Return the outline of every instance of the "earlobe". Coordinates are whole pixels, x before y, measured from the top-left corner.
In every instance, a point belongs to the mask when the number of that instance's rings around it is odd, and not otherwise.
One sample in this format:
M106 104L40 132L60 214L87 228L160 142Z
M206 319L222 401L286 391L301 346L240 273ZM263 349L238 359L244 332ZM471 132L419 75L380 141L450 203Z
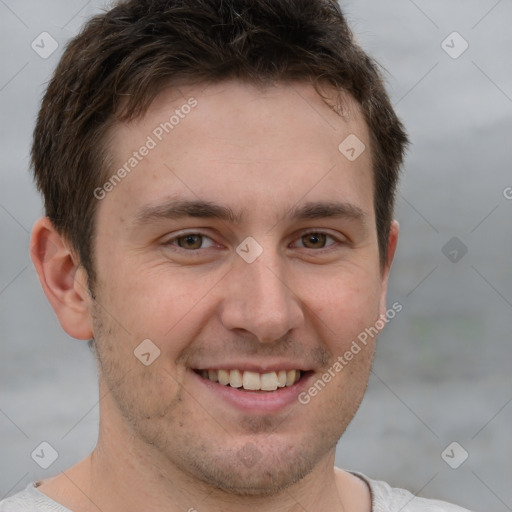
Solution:
M90 310L91 297L87 285L87 277L85 271L67 242L57 231L49 219L45 217L38 220L33 228L30 247L31 256L44 292L55 312L64 331L72 337L85 340L93 337Z

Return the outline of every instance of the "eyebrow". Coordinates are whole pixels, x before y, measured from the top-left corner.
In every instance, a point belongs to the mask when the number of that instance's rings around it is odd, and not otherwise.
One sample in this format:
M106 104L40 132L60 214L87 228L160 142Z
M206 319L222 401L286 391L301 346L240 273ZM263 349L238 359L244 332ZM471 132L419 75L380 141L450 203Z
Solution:
M335 218L346 218L354 220L365 221L367 216L365 212L359 207L353 204L344 202L309 202L301 206L293 208L290 213L285 216L293 219L304 220L326 218L332 217Z
M235 212L231 208L206 201L198 200L190 200L178 199L154 205L146 205L139 210L135 217L135 224L139 225L154 221L178 219L188 217L211 219L216 219L232 223L240 223L243 217L243 212ZM366 226L367 214L359 207L351 203L331 201L327 202L319 201L315 202L309 202L302 205L293 207L282 219L297 220L312 220L326 218L342 218L359 221Z
M152 221L179 219L185 217L193 217L200 218L217 219L233 223L240 222L242 215L234 212L231 208L219 205L211 202L199 200L181 200L173 200L154 205L148 205L141 208L135 217L135 224L145 224Z

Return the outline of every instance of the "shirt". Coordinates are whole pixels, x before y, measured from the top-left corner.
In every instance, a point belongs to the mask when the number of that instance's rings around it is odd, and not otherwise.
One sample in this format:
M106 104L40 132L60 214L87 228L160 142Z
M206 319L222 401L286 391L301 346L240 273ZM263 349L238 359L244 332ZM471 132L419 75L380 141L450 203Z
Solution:
M359 473L352 473L365 481L369 487L372 498L372 512L470 512L469 510L443 501L420 498L415 496L405 489L393 488L385 482L373 480ZM26 489L0 502L0 512L72 512L50 498L37 489L36 484L32 483L28 485Z

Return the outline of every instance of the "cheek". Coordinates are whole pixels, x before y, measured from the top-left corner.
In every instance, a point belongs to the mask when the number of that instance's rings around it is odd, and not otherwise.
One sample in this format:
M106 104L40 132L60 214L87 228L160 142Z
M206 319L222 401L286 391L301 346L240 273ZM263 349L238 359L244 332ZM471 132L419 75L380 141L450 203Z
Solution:
M108 290L104 291L105 307L125 330L130 333L130 338L139 342L145 339L150 339L158 346L164 355L171 356L173 360L177 359L182 351L197 335L215 313L215 304L213 298L217 287L222 287L222 271L205 271L200 274L195 270L180 269L178 273L175 268L166 263L151 266L144 263L135 263L129 269L127 264L109 267L111 272L108 277Z
M94 331L100 367L100 377L110 391L125 418L138 421L163 417L171 407L182 399L182 384L185 376L183 369L169 366L165 347L148 340L157 340L154 336L142 337L127 329L131 327L126 321L124 325L102 306L96 306L95 311ZM105 298L100 295L98 303Z
M317 319L334 344L338 344L342 347L357 336L367 328L375 324L379 314L381 287L379 275L366 268L352 268L348 272L347 268L331 271L329 277L318 277L314 280L304 279L302 288L311 290L306 305L314 313L313 317ZM313 286L313 282L320 283L320 286Z

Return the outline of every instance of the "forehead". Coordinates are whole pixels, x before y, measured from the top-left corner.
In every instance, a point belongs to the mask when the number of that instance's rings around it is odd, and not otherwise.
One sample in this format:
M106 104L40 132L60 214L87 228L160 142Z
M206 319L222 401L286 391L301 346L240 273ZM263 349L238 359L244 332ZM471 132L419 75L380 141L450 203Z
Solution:
M106 178L121 174L100 207L105 210L107 204L114 208L128 211L152 202L157 203L171 196L208 200L226 204L236 210L264 209L278 214L279 209L290 208L303 198L304 202L322 200L332 201L347 200L370 212L373 199L372 175L368 129L357 103L348 95L331 94L326 101L335 104L341 99L341 115L331 109L311 85L299 83L274 85L263 87L232 81L213 85L165 89L157 96L144 116L131 122L114 125L110 135L110 153L113 161Z

